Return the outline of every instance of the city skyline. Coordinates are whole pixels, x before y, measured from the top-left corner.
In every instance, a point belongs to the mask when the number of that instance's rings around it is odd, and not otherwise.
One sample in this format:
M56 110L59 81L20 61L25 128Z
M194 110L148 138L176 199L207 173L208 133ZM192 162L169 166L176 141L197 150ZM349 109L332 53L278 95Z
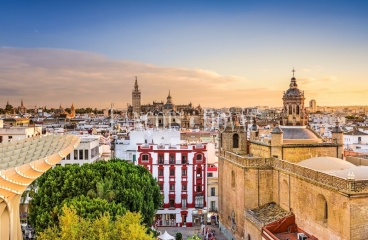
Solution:
M85 3L49 2L20 3L16 1L4 4L0 11L2 37L0 39L0 101L5 106L7 99L15 108L23 98L27 107L38 105L69 107L73 102L77 108L88 107L106 108L113 102L117 108L125 108L127 103L131 103L131 93L136 75L142 92L142 104L165 100L170 88L174 103L186 104L190 102L203 107L220 107L265 105L273 107L282 107L282 92L288 89L293 67L296 71L295 76L300 89L305 91L306 102L314 98L320 106L368 105L364 97L368 92L368 74L365 68L367 62L368 18L365 13L368 3L356 1L347 3L340 1L328 2L310 1L303 3L289 1L258 3L252 3L215 1L207 2L182 1L153 3L148 1L131 2Z

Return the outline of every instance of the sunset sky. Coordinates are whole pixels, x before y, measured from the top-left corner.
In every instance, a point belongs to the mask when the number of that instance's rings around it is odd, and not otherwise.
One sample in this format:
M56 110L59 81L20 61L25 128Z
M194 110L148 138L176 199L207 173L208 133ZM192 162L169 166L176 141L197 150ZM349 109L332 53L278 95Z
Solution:
M61 102L63 107L69 107L73 102L77 108L84 107L106 108L113 102L117 108L125 108L130 101L135 77L137 75L142 95L142 104L166 99L169 88L175 104L199 103L204 107L257 106L282 106L282 92L288 89L293 67L297 70L295 74L300 89L304 90L307 100L316 99L318 105L368 105L368 1L194 1L12 1L2 2L0 9L0 107L4 109L7 99L15 108L23 98L27 108L38 106L58 107Z

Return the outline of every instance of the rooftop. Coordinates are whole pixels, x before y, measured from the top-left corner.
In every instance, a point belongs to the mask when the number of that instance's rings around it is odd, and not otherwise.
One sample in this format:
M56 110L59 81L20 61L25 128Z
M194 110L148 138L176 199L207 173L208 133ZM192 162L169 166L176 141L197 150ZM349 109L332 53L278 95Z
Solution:
M290 213L282 208L280 206L273 202L266 204L257 208L251 210L247 210L247 213L255 218L260 222L264 224L267 224L276 221L289 215L290 215Z
M333 171L349 169L350 168L355 167L355 165L351 163L341 159L332 157L316 157L308 159L302 161L298 163L298 165L312 169L325 172L329 172Z
M318 136L310 130L305 127L307 126L280 126L281 129L284 133L283 138L286 139L312 139L319 140Z

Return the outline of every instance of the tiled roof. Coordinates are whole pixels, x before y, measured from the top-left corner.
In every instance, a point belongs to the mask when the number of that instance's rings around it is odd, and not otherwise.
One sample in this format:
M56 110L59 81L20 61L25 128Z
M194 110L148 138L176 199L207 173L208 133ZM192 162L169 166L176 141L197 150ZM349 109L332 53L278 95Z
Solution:
M357 135L368 135L368 134L360 131L356 128L355 128L351 131L343 134L346 135L354 135L352 136Z

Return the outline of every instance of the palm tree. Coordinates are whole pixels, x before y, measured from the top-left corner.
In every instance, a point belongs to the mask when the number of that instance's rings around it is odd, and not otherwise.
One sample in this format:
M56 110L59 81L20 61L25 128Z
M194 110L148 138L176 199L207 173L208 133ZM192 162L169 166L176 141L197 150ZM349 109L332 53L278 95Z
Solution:
M96 183L96 192L94 189L90 189L87 194L87 196L93 199L94 198L99 198L104 199L110 202L115 198L115 193L112 189L113 184L111 179L107 179L105 178L104 180Z
M33 181L22 194L20 201L20 205L23 206L25 205L27 198L28 200L28 208L27 206L26 210L27 216L30 210L31 210L31 206L32 200L36 192L37 186L37 182L35 181Z

